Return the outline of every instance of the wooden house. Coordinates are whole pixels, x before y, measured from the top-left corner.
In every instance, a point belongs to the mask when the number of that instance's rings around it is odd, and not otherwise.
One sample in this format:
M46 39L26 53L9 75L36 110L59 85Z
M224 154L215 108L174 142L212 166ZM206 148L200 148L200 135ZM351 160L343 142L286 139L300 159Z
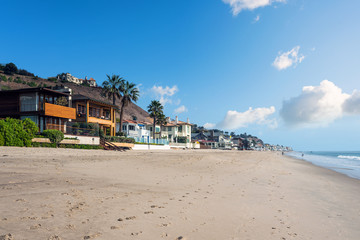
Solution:
M69 96L68 94L46 88L28 88L26 89L11 90L5 91L0 91L0 118L12 117L20 119L29 118L38 125L40 132L46 129L57 129L65 132L67 122L76 119L76 113L75 109L70 107Z

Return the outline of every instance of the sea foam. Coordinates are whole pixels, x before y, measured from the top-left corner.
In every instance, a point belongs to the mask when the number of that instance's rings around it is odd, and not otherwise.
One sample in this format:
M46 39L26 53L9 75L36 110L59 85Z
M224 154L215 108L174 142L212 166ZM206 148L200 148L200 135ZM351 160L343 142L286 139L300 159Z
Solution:
M360 157L358 156L351 156L341 155L336 156L339 158L347 159L356 160L360 160Z

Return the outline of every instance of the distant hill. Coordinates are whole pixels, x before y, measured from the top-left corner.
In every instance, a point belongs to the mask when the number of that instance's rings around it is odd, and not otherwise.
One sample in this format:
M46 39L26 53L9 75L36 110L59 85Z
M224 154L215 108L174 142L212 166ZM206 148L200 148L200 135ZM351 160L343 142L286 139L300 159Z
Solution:
M36 76L26 76L17 74L9 75L0 70L0 90L12 90L25 88L44 87L65 86L70 88L73 90L73 94L80 94L106 102L112 104L112 100L102 97L101 95L102 87L93 87L78 85L74 83L66 82L60 82L54 77L46 79L40 78ZM124 119L132 119L135 115L139 121L145 121L149 114L144 110L135 104L131 102L127 107L124 112ZM120 104L120 100L116 99L116 105L119 106ZM117 118L119 118L119 113L117 113Z

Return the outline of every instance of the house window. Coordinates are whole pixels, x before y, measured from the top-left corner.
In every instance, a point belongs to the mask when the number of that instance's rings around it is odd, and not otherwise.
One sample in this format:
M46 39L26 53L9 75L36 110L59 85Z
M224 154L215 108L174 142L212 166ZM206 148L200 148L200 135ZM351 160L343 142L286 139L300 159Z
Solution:
M38 104L39 100L36 93L31 93L27 94L21 94L20 97L20 110L21 112L32 111L38 111Z
M110 120L110 111L109 110L105 110L104 108L103 112L104 118L108 120Z
M89 114L91 117L95 117L99 118L100 116L100 109L91 107L89 109Z
M152 131L152 127L150 127L150 131Z
M178 129L179 132L182 132L182 126L179 126Z
M135 126L131 125L129 125L129 130L134 131L135 130Z
M160 128L158 127L157 126L155 131L156 133L160 132Z
M85 114L86 113L85 106L81 105L78 105L78 110L77 108L78 114Z
M45 102L47 103L51 103L52 105L53 101L53 97L48 95L46 95L45 98Z
M123 131L127 131L127 125L123 125L122 128Z
M170 127L168 127L168 131L172 131L172 128Z

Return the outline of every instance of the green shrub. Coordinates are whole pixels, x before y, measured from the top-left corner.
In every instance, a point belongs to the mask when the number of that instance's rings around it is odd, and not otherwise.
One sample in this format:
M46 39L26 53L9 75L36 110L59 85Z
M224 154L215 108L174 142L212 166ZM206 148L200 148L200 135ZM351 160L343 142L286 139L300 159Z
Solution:
M100 128L99 133L100 138L105 138L105 134L102 128L101 130Z
M121 136L126 137L126 133L121 131L120 131L116 133L116 136Z
M11 90L11 87L9 86L1 86L1 90L6 91L7 90Z
M89 145L71 144L59 144L58 147L61 148L81 149L103 149L103 147L99 145ZM32 145L34 147L42 147L55 148L58 146L54 143L43 143L33 142Z
M7 146L17 146L21 147L26 146L28 147L31 146L31 141L32 139L38 131L38 128L34 122L29 119L20 120L18 119L7 118L4 120L0 120L0 135L2 135L4 139L4 145Z
M124 137L118 136L105 136L105 140L111 142L127 143L135 143L135 139L131 138Z
M57 81L57 78L53 77L48 78L48 81L53 81L51 82L57 83L58 79Z
M27 82L27 85L31 87L36 87L36 83L34 82Z
M187 138L186 137L178 136L180 137L175 137L175 142L180 143L187 143Z
M46 137L52 142L50 143L55 143L57 145L64 139L64 135L61 131L57 130L53 130L51 129L49 130L44 130L42 134Z
M56 148L56 144L54 143L45 143L33 142L32 145L34 147L43 147Z
M1 76L1 81L7 82L7 80L6 76L1 75L3 76Z
M18 69L14 63L8 63L8 65L7 63L3 69L5 74L9 74L13 75L13 74L18 72Z
M10 77L8 79L9 82L12 82L13 79Z
M4 137L0 134L0 146L4 146L5 142L5 141Z

